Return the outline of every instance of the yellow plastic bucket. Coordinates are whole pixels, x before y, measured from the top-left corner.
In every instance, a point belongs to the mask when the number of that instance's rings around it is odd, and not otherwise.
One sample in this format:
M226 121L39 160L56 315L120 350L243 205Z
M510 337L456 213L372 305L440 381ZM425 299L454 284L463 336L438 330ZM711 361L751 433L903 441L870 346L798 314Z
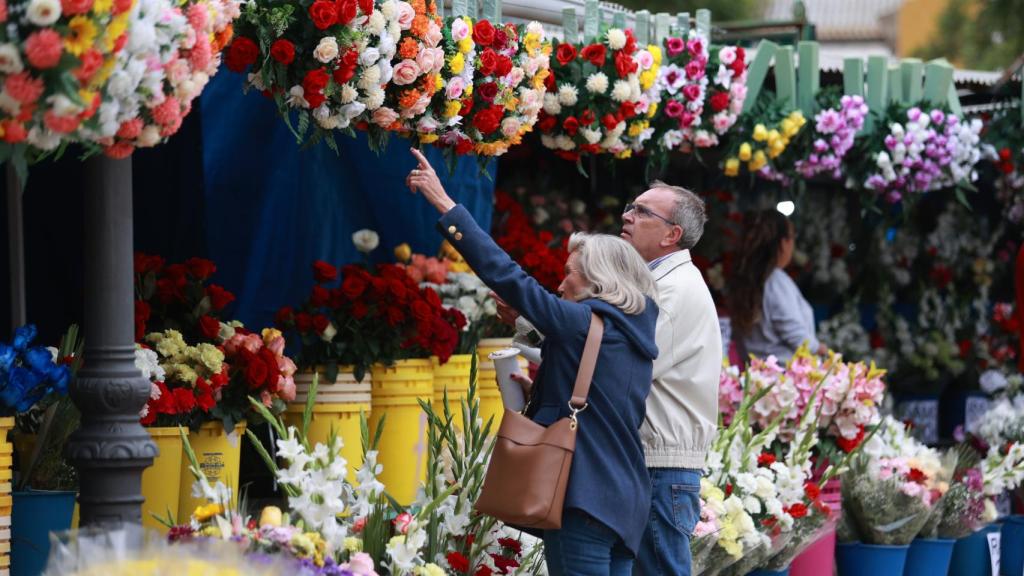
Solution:
M239 486L239 472L240 450L244 435L245 423L239 423L231 434L227 434L220 422L210 422L202 425L198 431L189 431L188 439L201 469L211 484L221 481L231 489L233 497L237 497ZM180 496L177 520L179 524L187 522L195 508L206 503L202 498L192 498L192 487L194 479L189 469L190 464L187 455L183 453L180 462L180 479L179 492Z
M485 425L489 417L493 417L493 422L490 429L491 434L495 434L500 426L504 408L497 382L495 369L493 361L489 359L488 354L513 346L512 338L481 339L477 349L478 361L478 395L480 399L480 417ZM528 363L524 358L520 357L519 362L522 374L527 374Z
M433 386L434 397L432 407L437 416L444 418L444 394L447 389L449 411L452 413L452 421L457 428L462 429L464 425L461 405L467 395L470 384L473 356L472 354L452 355L447 363L440 365L438 357L431 357L434 381Z
M379 478L384 484L388 493L401 504L408 505L413 501L418 487L425 478L427 454L427 419L419 404L419 400L433 401L433 366L429 359L400 360L393 366L388 367L376 365L372 368L372 409L370 421L371 434L387 414L378 449L378 462L384 466Z
M153 513L165 519L169 514L178 524L186 522L188 518L179 516L179 503L182 478L180 474L182 463L185 459L183 455L183 445L178 427L153 427L147 429L158 448L159 452L152 465L144 470L142 477L142 494L145 499L142 508L142 523L144 527L162 529L163 525L154 518ZM190 491L192 481L190 477L188 485Z

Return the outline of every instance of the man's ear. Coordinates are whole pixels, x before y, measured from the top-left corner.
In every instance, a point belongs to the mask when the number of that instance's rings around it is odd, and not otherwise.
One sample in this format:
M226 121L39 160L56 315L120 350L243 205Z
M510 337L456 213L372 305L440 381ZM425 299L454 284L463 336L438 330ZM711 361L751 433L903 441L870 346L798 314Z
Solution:
M673 225L670 231L665 235L660 243L661 246L665 247L677 245L681 239L683 234L683 230L681 226L677 225Z

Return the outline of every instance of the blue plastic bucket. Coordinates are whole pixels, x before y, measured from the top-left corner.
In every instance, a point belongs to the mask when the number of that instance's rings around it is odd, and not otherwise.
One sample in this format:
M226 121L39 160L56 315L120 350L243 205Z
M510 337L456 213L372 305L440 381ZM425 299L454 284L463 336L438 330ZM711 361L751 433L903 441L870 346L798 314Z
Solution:
M1014 515L1006 518L1003 522L1001 532L1001 555L1000 568L1003 574L1016 575L1024 574L1024 515Z
M948 573L951 559L956 540L952 539L915 539L911 544L907 554L907 558L903 576L929 576L944 575Z
M790 572L788 567L784 569L776 571L772 570L762 569L755 570L747 574L747 576L789 576Z
M950 562L948 574L958 576L991 576L991 566L987 538L986 534L1000 530L998 525L989 525L966 537L956 540Z
M11 575L16 576L38 576L45 568L50 548L49 533L70 530L75 503L76 491L36 491L13 492L11 531Z
M839 576L903 576L909 546L874 545L857 543L839 543L836 547L836 562Z

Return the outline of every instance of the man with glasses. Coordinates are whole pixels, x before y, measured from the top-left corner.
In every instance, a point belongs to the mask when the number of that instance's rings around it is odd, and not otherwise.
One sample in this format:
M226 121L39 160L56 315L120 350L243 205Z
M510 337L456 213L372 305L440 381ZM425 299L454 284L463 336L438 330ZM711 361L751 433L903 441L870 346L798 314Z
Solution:
M691 576L690 537L700 515L700 480L707 452L716 431L718 415L718 392L722 355L722 343L716 308L703 277L692 261L690 250L700 240L707 219L703 200L689 190L657 181L624 208L621 237L631 243L648 264L657 283L659 312L656 335L659 356L654 360L652 388L647 400L645 420L640 430L652 485L652 508L634 571L645 576ZM503 319L516 324L518 343L530 346L539 345L528 336L536 333L533 327L499 300L499 313Z
M715 433L718 415L718 390L722 356L722 345L716 308L701 274L692 261L690 250L700 239L707 219L703 200L689 190L658 181L624 208L621 236L632 244L648 263L659 289L659 315L656 334L659 355L654 363L653 381L641 434L652 485L652 508L636 566L643 576L691 576L690 537L700 515L700 479L707 451Z

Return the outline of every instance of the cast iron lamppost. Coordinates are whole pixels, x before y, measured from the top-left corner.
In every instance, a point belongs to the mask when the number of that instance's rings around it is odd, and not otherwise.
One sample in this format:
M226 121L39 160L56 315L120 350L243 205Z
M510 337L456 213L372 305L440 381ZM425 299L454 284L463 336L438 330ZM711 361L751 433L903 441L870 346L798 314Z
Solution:
M85 240L84 247L84 362L70 388L70 395L81 412L81 426L71 437L65 452L78 470L81 525L123 522L141 523L141 474L159 452L150 435L139 423L139 413L149 397L150 385L134 364L133 228L131 159L117 160L98 155L86 162Z

